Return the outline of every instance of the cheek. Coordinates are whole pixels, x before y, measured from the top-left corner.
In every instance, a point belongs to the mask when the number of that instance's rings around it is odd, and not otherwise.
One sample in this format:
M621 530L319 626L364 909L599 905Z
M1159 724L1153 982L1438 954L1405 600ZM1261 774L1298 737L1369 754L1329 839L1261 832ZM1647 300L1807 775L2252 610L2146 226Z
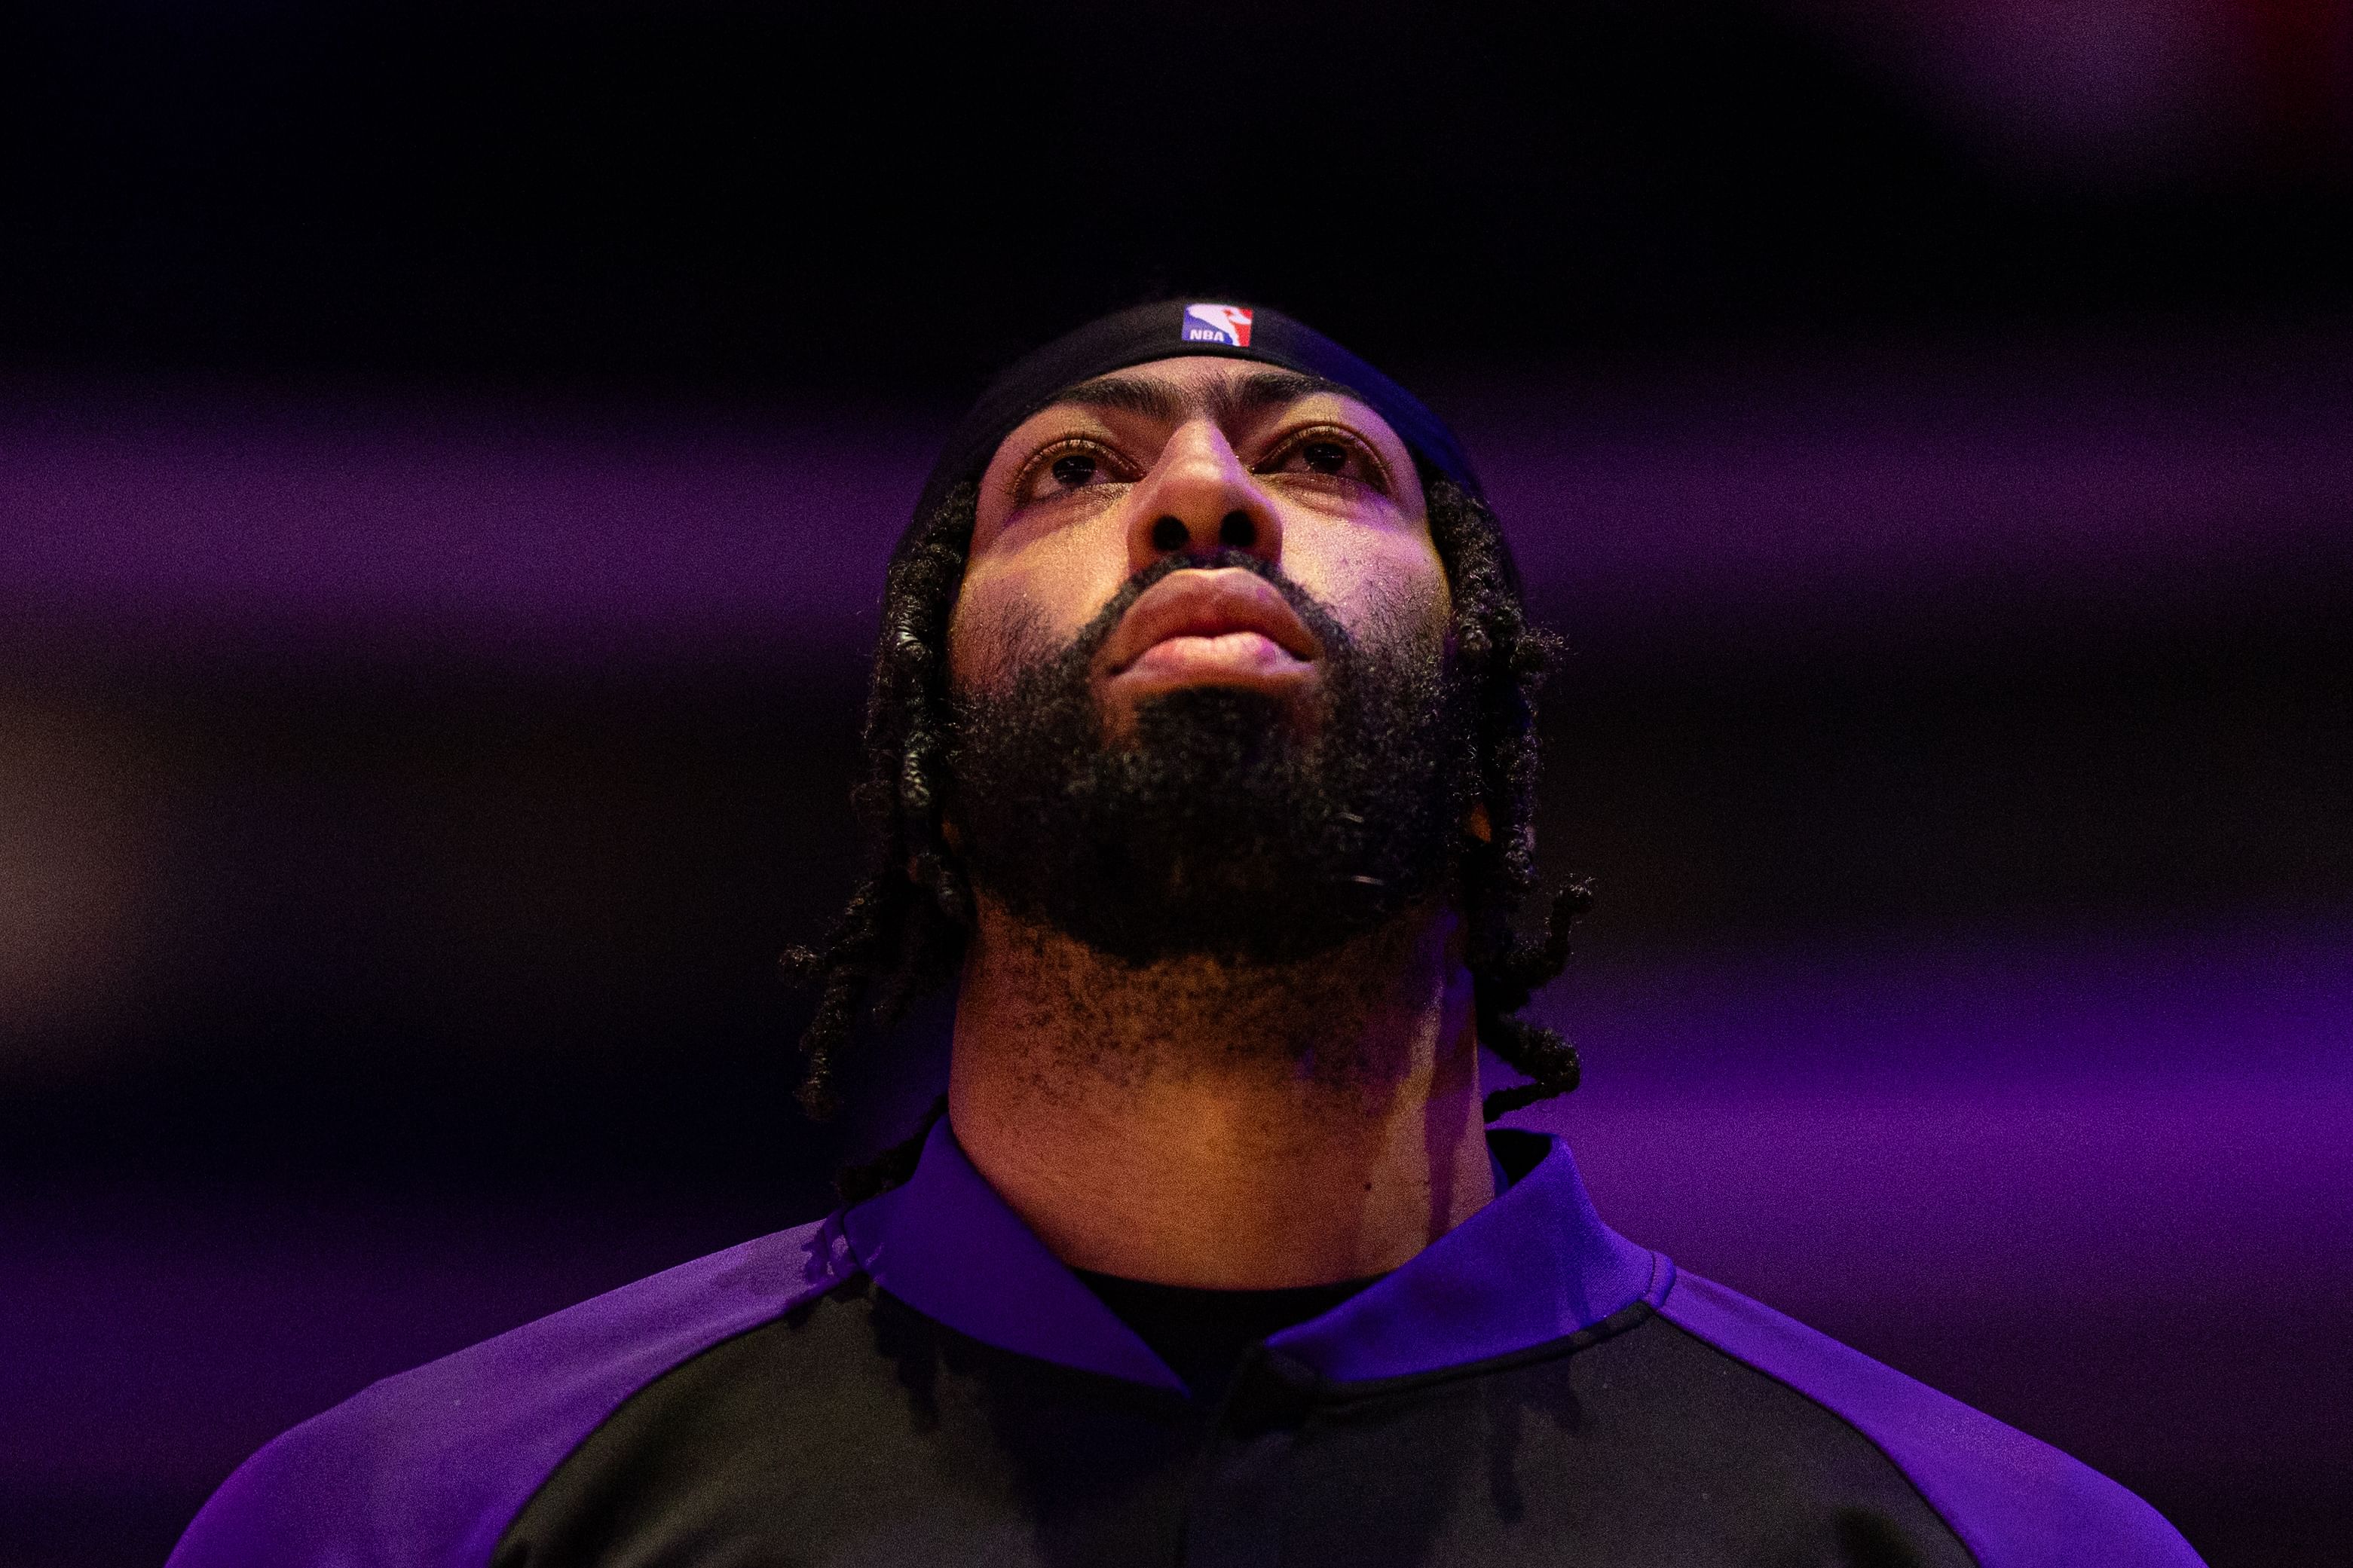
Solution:
M1003 688L1046 638L1034 606L967 590L959 598L948 631L949 682L953 690L988 690Z
M1451 621L1451 596L1442 566L1429 539L1393 534L1366 534L1336 546L1329 554L1287 562L1297 582L1326 605L1355 635L1380 631L1427 640L1433 646L1443 639Z
M1079 551L1041 543L1018 552L991 552L969 563L949 628L950 681L958 689L1001 689L1018 672L1059 654L1124 580L1119 562L1099 563Z

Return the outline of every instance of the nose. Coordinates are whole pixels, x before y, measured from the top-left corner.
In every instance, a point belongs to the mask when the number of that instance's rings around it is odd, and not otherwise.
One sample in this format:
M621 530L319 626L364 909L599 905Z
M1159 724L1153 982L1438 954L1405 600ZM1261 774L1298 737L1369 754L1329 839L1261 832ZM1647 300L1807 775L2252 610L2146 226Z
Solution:
M1271 562L1280 560L1282 525L1270 500L1214 422L1205 418L1189 422L1173 434L1155 465L1132 495L1128 539L1131 571L1139 570L1167 555L1231 549L1244 551Z

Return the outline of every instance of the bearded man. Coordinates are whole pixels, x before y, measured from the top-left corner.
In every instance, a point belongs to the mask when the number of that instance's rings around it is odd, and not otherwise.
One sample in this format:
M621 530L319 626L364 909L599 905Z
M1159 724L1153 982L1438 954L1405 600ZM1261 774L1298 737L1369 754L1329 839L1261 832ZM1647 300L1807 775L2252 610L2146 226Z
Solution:
M1550 645L1526 620L1504 541L1459 443L1413 396L1338 345L1271 310L1172 301L1102 319L1007 372L951 436L890 569L859 803L876 837L873 868L825 947L792 958L819 988L804 1099L821 1112L854 1026L945 981L957 987L948 1094L918 1135L849 1182L835 1215L657 1276L375 1387L262 1449L204 1510L172 1561L185 1568L303 1565L1401 1563L2181 1568L2198 1559L2145 1503L2066 1458L1616 1236L1599 1220L1559 1141L1482 1122L1577 1082L1575 1052L1518 1011L1561 966L1581 890L1560 895L1538 940L1514 931L1533 874L1534 695ZM1528 1081L1482 1097L1482 1044Z

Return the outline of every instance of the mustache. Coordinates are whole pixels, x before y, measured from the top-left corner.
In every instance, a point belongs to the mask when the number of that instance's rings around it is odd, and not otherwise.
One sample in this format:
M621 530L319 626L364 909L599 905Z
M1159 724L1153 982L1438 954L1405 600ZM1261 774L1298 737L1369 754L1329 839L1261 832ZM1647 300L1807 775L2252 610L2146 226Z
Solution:
M1250 552L1229 547L1210 551L1167 555L1134 573L1060 651L1033 646L1043 639L1033 637L1017 640L1010 663L1015 668L1034 668L1050 663L1061 669L1086 669L1141 595L1179 571L1231 568L1246 571L1273 587L1331 653L1343 659L1355 649L1355 640L1339 620L1320 600L1284 574L1279 565Z

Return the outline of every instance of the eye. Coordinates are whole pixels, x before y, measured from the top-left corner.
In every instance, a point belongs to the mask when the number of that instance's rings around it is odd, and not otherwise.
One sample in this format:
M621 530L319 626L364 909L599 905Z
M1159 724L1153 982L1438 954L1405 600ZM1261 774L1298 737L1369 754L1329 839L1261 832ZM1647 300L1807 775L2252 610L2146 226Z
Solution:
M1386 493L1388 476L1378 460L1364 444L1344 431L1321 428L1293 440L1262 471L1353 480Z
M1303 444L1298 451L1300 458L1311 471L1324 474L1337 474L1343 471L1350 455L1346 447L1338 442L1330 440L1314 440Z
M1017 504L1039 503L1130 478L1117 455L1093 443L1068 440L1048 447L1031 458L1014 482L1013 492Z

